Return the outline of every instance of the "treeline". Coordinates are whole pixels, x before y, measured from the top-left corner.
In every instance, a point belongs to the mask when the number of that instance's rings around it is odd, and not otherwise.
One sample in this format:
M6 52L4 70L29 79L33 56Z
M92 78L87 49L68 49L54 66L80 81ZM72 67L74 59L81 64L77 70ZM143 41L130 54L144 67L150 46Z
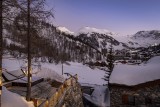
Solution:
M42 61L47 61L51 63L54 62L58 63L60 62L69 61L88 62L94 60L100 60L101 58L101 52L91 45L84 41L71 35L67 34L56 29L54 25L49 23L49 19L54 16L50 10L46 10L44 4L45 4L45 0L31 0L30 11L30 43L30 51L32 59L42 59ZM22 54L25 54L27 59L27 55L28 51L27 49L28 43L27 32L28 28L27 9L27 1L21 0L4 0L2 4L3 8L2 15L3 13L3 44L4 50L8 50L10 53L16 57L21 57Z
M44 22L41 22L42 29L38 29L32 28L31 31L31 50L32 58L42 58L43 61L47 61L51 63L54 62L59 63L57 62L70 61L86 62L94 60L100 60L101 58L101 53L97 50L90 46L85 43L82 42L76 38L72 35L66 34L65 33L58 30L52 25L48 23ZM11 25L8 26L6 30L8 32L7 38L4 43L5 43L6 48L13 51L19 51L15 53L20 53L17 55L21 55L23 53L27 54L27 38L26 33L22 33L23 31L23 27L24 25L13 26ZM12 41L12 43L7 43L8 39ZM20 44L22 45L17 45L17 43Z
M39 17L32 12L31 11L30 23L31 25L30 30L31 42L30 40L31 48L30 46L31 53L31 57L37 60L41 58L41 61L46 61L51 63L54 62L56 63L68 61L76 61L85 63L94 60L100 60L102 55L101 56L101 52L96 49L80 39L77 38L72 35L67 34L56 29L54 25L49 23L47 19ZM21 57L22 54L26 54L26 58L27 56L27 23L26 12L22 11L20 5L19 0L16 0L18 1L10 8L13 8L16 12L14 13L14 17L10 18L13 20L4 21L3 26L4 24L4 30L3 28L4 36L3 43L4 49L9 50L10 53L16 57ZM31 10L34 10L35 6L34 8L33 6ZM8 10L12 12L12 9ZM17 4L16 3L19 3L19 5Z

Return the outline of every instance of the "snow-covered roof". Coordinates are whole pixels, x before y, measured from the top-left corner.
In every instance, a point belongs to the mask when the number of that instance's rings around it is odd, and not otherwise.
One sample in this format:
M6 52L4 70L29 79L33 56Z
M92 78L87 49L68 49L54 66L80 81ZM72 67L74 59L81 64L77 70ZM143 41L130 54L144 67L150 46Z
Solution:
M66 65L65 63L64 67L64 71L65 73L69 73L73 75L78 74L78 81L81 83L86 83L95 84L102 85L108 83L102 79L104 77L105 73L106 72L97 68L92 69L89 67L80 63L73 62L69 62L70 64L71 65ZM54 69L57 68L56 66Z
M110 77L110 83L112 83L124 85L132 86L147 82L156 80L160 79L160 56L156 56L152 58L145 64L144 63L139 65L131 65L121 64L115 65L115 68L114 68L112 73Z

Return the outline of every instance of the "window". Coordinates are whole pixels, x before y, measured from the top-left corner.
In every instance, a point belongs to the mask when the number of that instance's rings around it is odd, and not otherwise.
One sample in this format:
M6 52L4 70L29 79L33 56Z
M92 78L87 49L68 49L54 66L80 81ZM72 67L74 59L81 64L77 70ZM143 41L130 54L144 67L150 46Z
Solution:
M152 99L148 97L146 98L145 99L145 104L152 104Z
M135 96L127 95L122 95L122 104L127 105L135 105Z

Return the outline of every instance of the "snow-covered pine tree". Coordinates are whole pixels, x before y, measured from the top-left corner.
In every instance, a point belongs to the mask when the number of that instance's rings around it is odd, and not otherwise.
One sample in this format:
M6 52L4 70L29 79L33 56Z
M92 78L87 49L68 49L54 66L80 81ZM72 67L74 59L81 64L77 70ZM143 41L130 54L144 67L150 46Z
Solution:
M109 79L114 67L114 63L113 65L114 61L114 55L113 51L112 38L110 38L110 45L107 55L107 60L108 66L107 64L108 70L107 69L106 74L103 79L108 82L109 85Z
M110 44L109 51L107 55L108 69L111 71L109 71L111 75L112 70L113 71L114 66L113 62L114 64L114 56L113 51L112 38L110 38Z

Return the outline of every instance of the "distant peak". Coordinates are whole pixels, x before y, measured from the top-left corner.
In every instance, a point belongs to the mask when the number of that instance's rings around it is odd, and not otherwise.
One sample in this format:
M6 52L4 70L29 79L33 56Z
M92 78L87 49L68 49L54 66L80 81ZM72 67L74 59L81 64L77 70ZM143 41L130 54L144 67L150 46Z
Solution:
M88 27L84 27L79 30L79 33L94 33L105 34L109 34L111 35L116 34L106 29L101 29L90 27L86 26Z
M75 33L69 30L65 27L57 27L56 29L67 34L75 35L73 34Z

